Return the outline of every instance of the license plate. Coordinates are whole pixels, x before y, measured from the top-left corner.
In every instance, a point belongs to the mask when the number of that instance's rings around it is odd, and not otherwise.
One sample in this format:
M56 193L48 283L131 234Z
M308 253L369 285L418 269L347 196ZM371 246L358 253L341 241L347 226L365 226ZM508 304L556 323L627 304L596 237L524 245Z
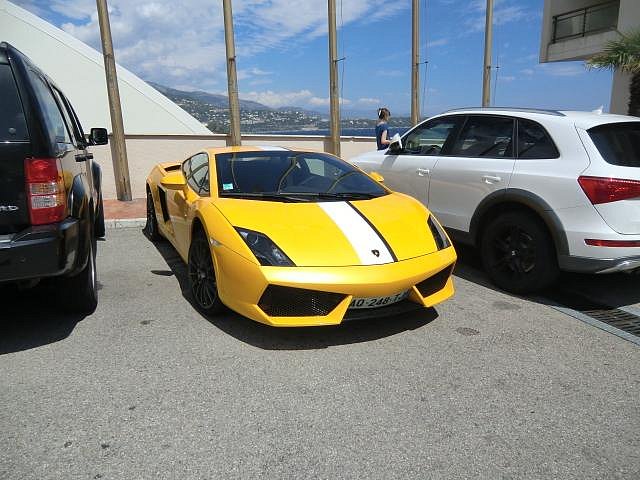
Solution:
M409 291L405 291L394 295L380 297L358 298L354 298L351 302L349 308L352 309L362 309L377 308L393 304L398 302L404 299L409 295Z

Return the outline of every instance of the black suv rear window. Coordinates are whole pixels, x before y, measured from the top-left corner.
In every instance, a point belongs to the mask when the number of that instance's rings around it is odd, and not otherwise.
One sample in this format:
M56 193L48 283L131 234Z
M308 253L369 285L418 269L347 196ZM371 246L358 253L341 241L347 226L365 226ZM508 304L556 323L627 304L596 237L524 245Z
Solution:
M0 64L0 142L22 142L28 140L28 135L24 113L19 95L12 72L11 67L7 64Z
M627 123L617 123L600 125L589 130L588 133L605 161L610 164L619 166L630 167L640 167L640 122L629 122Z

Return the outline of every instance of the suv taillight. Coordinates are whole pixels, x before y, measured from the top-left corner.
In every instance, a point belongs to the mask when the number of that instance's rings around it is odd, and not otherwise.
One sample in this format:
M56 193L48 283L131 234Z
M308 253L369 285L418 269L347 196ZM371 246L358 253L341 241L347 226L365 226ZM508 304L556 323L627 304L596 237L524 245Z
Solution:
M31 225L40 225L58 222L66 218L66 196L63 176L59 161L54 158L26 158L25 163L25 174L27 199Z
M601 177L580 176L577 181L593 205L600 204L640 197L640 181L634 180L621 179Z

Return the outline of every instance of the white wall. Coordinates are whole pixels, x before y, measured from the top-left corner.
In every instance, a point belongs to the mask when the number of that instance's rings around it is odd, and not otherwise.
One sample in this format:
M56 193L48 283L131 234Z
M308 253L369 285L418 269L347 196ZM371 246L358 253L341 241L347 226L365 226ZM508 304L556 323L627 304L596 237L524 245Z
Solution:
M66 33L27 11L5 0L0 0L0 41L9 42L25 54L57 83L71 101L86 132L92 127L104 127L111 130L111 126L102 54ZM197 120L136 76L122 67L118 67L119 87L123 112L125 132L129 134L210 134L208 130Z

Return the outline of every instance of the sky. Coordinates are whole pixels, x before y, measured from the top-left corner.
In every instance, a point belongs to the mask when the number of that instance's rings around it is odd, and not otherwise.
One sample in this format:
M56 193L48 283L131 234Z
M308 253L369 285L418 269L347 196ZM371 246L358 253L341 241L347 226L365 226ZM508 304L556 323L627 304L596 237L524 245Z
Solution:
M257 101L271 107L296 106L326 113L329 104L327 2L323 0L232 0L240 98ZM180 89L227 94L223 15L221 0L108 0L116 61L143 79ZM387 106L396 117L410 112L411 64L411 0L336 0L338 36L340 87L343 114L375 117L378 106ZM560 109L590 110L609 107L611 72L586 69L583 62L539 63L539 56L543 0L495 0L493 60L492 97L494 105ZM451 108L477 106L481 103L485 10L486 0L420 0L422 62L420 91L422 116L428 116ZM101 51L95 0L11 0Z

